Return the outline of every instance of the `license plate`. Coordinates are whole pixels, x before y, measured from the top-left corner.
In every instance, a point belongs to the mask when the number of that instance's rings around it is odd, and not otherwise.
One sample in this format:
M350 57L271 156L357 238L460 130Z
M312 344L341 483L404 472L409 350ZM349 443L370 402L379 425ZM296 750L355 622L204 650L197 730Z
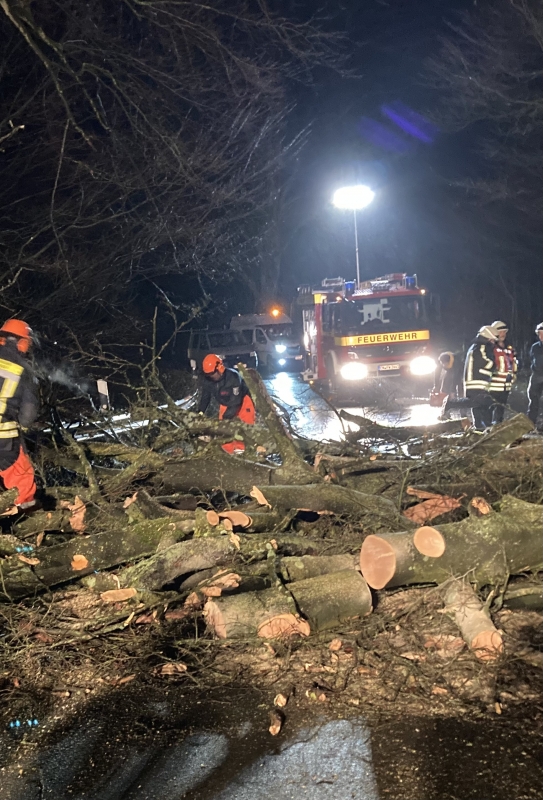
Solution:
M396 372L400 370L400 365L398 364L386 364L384 365L378 365L378 372L382 372L389 371Z
M303 359L303 355L297 355L296 357L295 355L295 360L301 360Z

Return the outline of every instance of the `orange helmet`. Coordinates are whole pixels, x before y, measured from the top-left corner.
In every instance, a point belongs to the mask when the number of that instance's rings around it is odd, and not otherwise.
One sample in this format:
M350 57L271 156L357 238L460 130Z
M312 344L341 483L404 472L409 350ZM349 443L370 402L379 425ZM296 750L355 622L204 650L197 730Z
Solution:
M6 321L0 330L0 336L8 334L17 338L17 349L22 353L27 353L30 347L32 340L32 331L28 324L21 320L15 319L11 319Z
M212 374L215 372L219 372L219 374L223 374L225 370L224 364L221 358L217 355L213 354L208 354L203 360L202 365L202 369L204 374Z

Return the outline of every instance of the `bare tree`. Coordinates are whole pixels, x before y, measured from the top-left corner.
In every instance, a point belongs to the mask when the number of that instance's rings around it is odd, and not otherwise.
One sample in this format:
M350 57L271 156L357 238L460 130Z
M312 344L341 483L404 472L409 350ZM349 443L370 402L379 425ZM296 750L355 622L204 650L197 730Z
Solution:
M513 323L523 336L530 337L532 324L540 314L540 280L534 281L543 241L543 0L500 0L482 4L474 12L463 15L459 24L451 25L451 35L444 40L439 56L430 63L430 79L441 95L438 117L440 124L448 131L466 131L482 157L478 165L476 177L467 175L456 187L464 192L466 188L478 207L478 221L489 257L486 266L489 282L494 281L496 291L502 291Z
M209 285L258 268L258 245L267 234L278 197L277 182L286 161L299 145L299 139L285 140L284 124L289 111L285 89L286 81L307 79L314 64L332 63L336 57L334 40L312 23L300 23L272 15L263 0L225 0L208 5L192 2L148 0L95 0L82 4L60 0L0 0L3 55L0 65L0 154L3 179L0 188L0 283L5 314L20 313L45 331L72 330L80 341L91 342L100 332L114 342L138 342L144 334L146 294L156 295L162 275L190 276ZM194 312L179 306L180 316Z

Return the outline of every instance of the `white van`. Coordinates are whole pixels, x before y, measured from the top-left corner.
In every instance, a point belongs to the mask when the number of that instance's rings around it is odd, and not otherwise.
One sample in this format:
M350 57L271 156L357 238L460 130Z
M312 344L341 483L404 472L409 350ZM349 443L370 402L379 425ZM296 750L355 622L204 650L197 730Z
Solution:
M242 331L244 340L250 341L258 357L259 369L268 372L275 372L290 369L302 370L304 366L304 354L299 340L294 333L292 320L286 314L278 313L276 314L259 314L239 315L232 318L230 328L234 330Z

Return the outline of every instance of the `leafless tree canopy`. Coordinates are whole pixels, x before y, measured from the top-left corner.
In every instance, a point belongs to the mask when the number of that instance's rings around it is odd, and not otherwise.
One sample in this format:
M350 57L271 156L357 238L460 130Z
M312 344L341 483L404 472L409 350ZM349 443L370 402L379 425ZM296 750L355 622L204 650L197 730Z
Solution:
M313 66L335 60L334 43L313 23L298 23L271 15L263 0L216 0L212 3L147 0L90 0L84 3L67 0L1 0L0 35L2 41L0 121L0 280L3 314L21 314L44 330L54 321L88 340L101 329L113 340L139 341L137 303L154 281L167 274L222 280L241 270L255 271L261 239L266 235L278 198L277 179L288 155L299 146L299 137L284 138L284 123L289 110L285 97L285 80L305 80Z
M502 283L503 292L510 294L512 313L530 334L537 312L538 299L532 277L535 264L540 263L543 232L543 0L500 0L480 4L473 13L464 15L460 23L451 27L451 35L445 40L439 57L430 64L430 77L441 93L439 120L447 130L466 130L486 163L486 174L481 178L466 177L461 188L467 188L478 205L481 224L488 224L488 237L496 246L506 267Z

